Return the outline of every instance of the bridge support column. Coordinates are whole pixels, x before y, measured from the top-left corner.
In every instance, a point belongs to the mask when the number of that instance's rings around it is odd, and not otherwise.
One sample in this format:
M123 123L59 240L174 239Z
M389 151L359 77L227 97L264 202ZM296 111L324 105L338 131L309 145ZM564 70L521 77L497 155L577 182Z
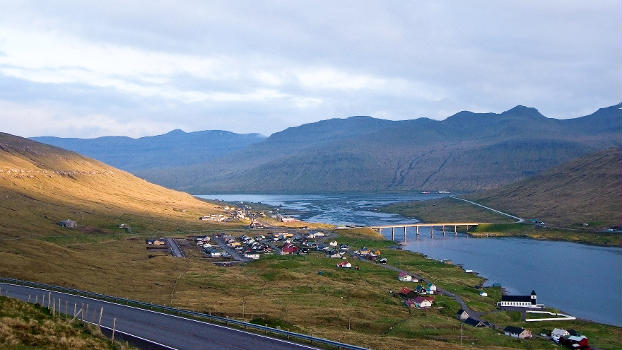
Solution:
M430 226L430 237L433 237L433 226Z
M404 227L403 242L406 243L407 239L407 232L406 227Z
M457 225L454 225L454 232L457 237Z
M394 241L395 241L394 231L394 227L392 227L391 230L391 240Z
M418 236L420 234L419 231L419 226L416 226L416 235Z
M447 235L446 234L445 226L443 224L442 229L443 236Z
M469 225L466 225L466 231L468 234Z

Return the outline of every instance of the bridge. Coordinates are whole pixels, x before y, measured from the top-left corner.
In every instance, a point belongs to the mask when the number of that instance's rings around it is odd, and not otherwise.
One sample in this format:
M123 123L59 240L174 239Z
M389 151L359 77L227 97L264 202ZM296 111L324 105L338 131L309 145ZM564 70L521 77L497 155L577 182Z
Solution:
M446 223L427 223L405 224L392 225L376 226L371 226L370 228L377 231L381 234L383 229L391 229L391 239L395 241L395 229L403 228L403 241L406 241L407 235L407 228L412 227L416 227L416 234L420 236L420 228L430 228L430 236L432 237L434 232L434 228L437 227L441 228L443 235L446 235L446 227L453 227L453 231L456 236L458 232L458 227L465 227L467 232L470 227L477 226L481 223L469 222L448 222Z

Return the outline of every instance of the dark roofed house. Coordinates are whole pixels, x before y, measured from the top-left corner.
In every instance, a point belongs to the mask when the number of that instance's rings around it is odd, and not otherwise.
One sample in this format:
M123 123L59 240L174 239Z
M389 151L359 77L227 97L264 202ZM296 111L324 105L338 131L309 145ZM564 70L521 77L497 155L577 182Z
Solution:
M464 320L464 323L470 325L474 327L485 327L486 325L485 323L479 320L475 319L471 317L469 317Z
M77 228L77 222L69 219L68 219L58 222L58 225L65 228Z
M463 321L470 317L470 316L465 310L461 309L457 312L456 316L457 316L458 320L459 318L462 322Z
M520 339L524 339L533 337L532 336L531 331L528 330L523 328L516 327L510 326L508 326L504 328L504 334L513 337Z

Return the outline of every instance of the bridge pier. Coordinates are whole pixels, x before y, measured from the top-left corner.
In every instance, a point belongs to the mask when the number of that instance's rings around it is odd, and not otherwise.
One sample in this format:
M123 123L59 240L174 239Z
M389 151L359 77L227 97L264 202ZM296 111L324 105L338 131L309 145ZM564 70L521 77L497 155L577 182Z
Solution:
M446 234L445 226L443 224L442 229L443 236L447 235Z
M391 230L391 240L394 241L395 241L394 230L396 228L392 227Z
M416 234L418 237L420 233L419 232L419 226L416 226Z
M430 237L433 237L433 226L430 226Z
M406 243L407 239L407 233L406 226L404 226L404 231L403 242Z
M454 232L457 237L457 225L454 225Z

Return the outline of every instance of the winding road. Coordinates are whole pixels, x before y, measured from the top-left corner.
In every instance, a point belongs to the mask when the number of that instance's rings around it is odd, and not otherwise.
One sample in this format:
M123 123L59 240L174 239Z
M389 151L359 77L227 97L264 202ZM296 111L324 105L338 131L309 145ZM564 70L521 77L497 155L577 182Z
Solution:
M526 220L523 218L506 213L483 205L472 201L454 196L448 196L453 199L463 201L468 203L494 212L514 219L517 220L516 223L522 223Z

